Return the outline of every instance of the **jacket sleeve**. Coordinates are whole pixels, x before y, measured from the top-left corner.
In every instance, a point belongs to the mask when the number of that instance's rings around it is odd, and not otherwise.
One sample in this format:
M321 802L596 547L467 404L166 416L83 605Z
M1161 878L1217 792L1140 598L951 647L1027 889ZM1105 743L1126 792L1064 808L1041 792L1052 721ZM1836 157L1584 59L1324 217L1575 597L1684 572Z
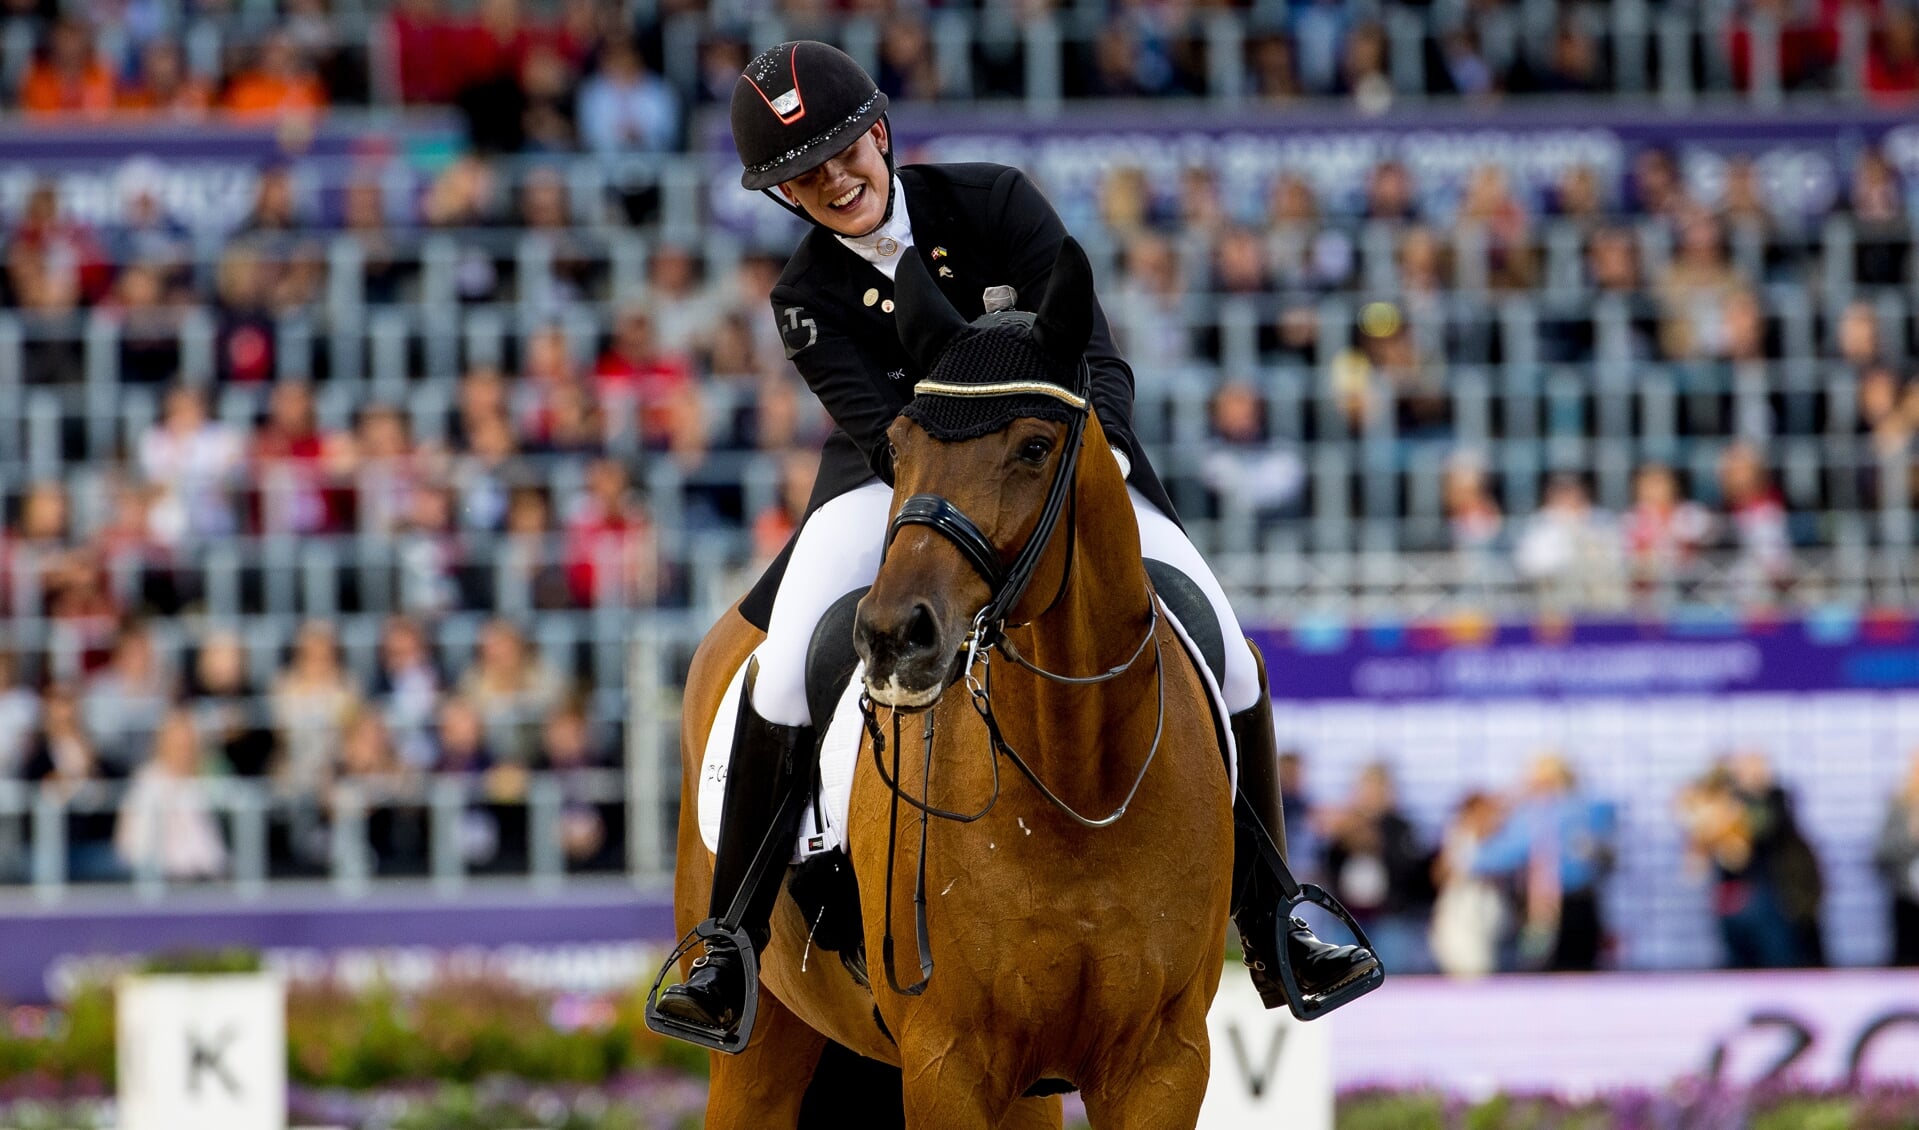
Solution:
M1036 309L1067 231L1049 201L1023 172L1008 168L994 184L990 198L989 230L1001 240L1021 309ZM1138 444L1131 427L1135 385L1133 372L1117 350L1107 318L1095 300L1094 328L1086 351L1093 382L1091 399L1109 444L1125 452L1134 466L1140 463Z
M807 309L802 295L783 283L772 290L770 299L787 355L839 428L850 437L876 475L890 486L893 480L890 446L885 436L899 408L880 392L883 381L870 371L867 360L850 338L819 311Z

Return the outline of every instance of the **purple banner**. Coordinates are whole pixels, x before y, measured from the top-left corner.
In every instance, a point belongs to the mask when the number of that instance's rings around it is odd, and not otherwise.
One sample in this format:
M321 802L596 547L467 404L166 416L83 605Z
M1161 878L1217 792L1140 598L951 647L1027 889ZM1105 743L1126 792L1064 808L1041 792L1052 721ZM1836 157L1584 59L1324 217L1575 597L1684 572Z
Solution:
M1589 166L1615 194L1624 191L1634 153L1655 146L1673 150L1691 195L1710 204L1721 199L1731 156L1752 158L1766 198L1783 218L1820 216L1842 198L1859 151L1879 144L1910 184L1919 183L1919 127L1908 114L1851 107L1755 114L1744 108L1676 112L1583 105L1491 112L1465 107L1401 110L1375 118L1345 107L1282 111L1255 109L1236 111L1168 104L1143 115L1135 108L1094 107L1044 117L1007 109L962 111L901 105L890 118L906 161L993 161L1021 167L1039 178L1070 227L1079 230L1095 221L1098 183L1112 168L1131 166L1143 171L1156 194L1174 200L1182 171L1197 166L1215 175L1221 199L1240 222L1261 222L1272 181L1283 172L1305 177L1325 210L1356 212L1371 168L1389 158L1407 165L1427 215L1449 217L1471 172L1489 163L1503 168L1521 198L1540 205L1568 169ZM713 119L705 136L715 215L730 227L767 236L791 222L782 212L737 186L737 161L724 120Z
M1380 701L1456 698L1542 698L1660 694L1714 694L1886 689L1919 687L1919 634L1905 616L1832 613L1800 620L1747 622L1731 619L1496 626L1472 619L1436 624L1362 626L1323 621L1253 632L1267 659L1274 699L1295 701L1352 699Z
M375 893L359 900L279 897L255 902L214 901L218 897L177 891L163 904L145 904L127 894L109 903L0 911L0 1002L43 1002L80 976L114 971L158 952L239 947L266 951L271 965L293 974L378 969L405 976L408 970L429 970L452 956L512 976L526 954L598 946L586 960L610 967L580 971L581 978L625 979L633 958L606 959L605 946L623 947L615 953L671 944L674 937L671 898L605 888L598 891L570 890L550 896L469 894L447 900L419 893Z

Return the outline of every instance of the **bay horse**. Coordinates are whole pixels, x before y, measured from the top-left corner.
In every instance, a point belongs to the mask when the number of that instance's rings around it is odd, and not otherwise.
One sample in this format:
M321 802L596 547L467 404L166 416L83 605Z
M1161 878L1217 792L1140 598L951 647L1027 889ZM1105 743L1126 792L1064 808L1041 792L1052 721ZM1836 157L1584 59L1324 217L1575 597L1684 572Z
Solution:
M1231 785L1205 684L1152 592L1124 477L1087 402L1083 353L1093 323L1093 285L1085 254L1068 238L1036 315L990 314L969 324L948 304L915 256L904 256L896 282L901 336L928 379L888 434L894 450L894 519L880 572L856 610L855 644L864 666L866 722L846 825L865 953L884 957L870 987L809 943L814 926L784 892L760 963L761 991L753 1037L738 1055L713 1054L708 1128L792 1127L826 1041L899 1068L905 1125L914 1130L1060 1126L1060 1091L1078 1088L1094 1128L1188 1127L1196 1123L1211 1067L1206 1017L1221 975L1232 874ZM703 753L726 687L762 637L734 608L703 640L689 671L682 729L683 788L676 883L676 920L687 930L706 916L712 868L695 812ZM902 985L894 965L917 952L922 980ZM1057 380L1006 380L1006 374L1077 373Z

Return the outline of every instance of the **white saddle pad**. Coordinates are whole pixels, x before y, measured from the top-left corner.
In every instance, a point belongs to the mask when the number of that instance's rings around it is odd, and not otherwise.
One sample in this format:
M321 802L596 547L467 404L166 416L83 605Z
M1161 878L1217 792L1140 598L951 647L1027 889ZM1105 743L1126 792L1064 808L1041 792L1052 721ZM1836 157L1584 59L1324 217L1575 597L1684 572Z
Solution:
M792 857L794 863L844 845L852 785L861 748L862 726L859 703L863 666L857 667L843 691L825 733L820 760L821 796L806 808ZM749 662L736 671L721 702L706 745L699 782L698 812L701 837L708 851L717 851L725 788L745 673ZM1222 693L1206 663L1179 621L1161 604L1162 614L1175 630L1207 689L1226 741L1229 777L1236 789L1237 759Z

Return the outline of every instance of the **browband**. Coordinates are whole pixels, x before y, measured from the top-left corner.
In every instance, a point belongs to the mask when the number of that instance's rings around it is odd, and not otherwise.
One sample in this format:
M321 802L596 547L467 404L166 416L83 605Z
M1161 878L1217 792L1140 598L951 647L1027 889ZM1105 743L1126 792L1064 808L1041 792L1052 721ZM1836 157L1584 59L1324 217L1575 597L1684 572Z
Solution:
M1083 412L1088 406L1087 399L1059 386L1045 381L1013 381L988 384L960 384L928 380L921 380L914 385L914 394L924 394L970 398L998 397L1020 395L1044 395L1061 401Z

